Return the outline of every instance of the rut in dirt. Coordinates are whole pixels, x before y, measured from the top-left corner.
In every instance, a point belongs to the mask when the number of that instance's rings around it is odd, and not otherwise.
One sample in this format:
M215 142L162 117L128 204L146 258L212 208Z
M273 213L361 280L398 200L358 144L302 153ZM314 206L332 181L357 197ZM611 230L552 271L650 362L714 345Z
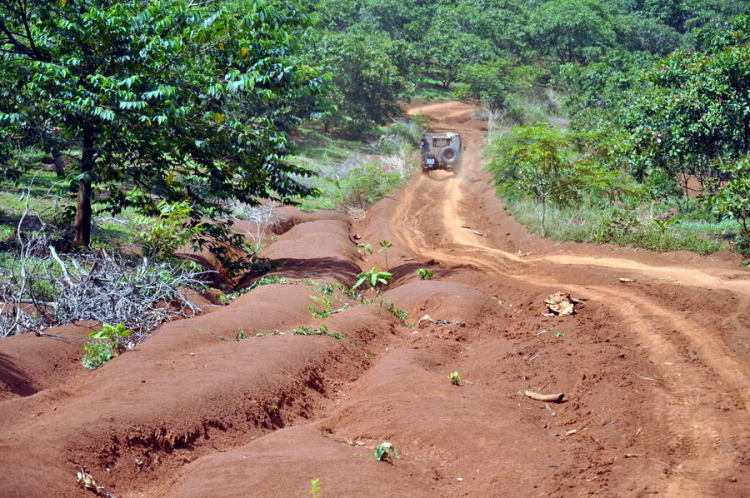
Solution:
M458 131L468 146L461 179L438 172L414 178L408 186L375 206L357 223L335 214L299 215L265 251L272 260L285 264L273 273L291 283L262 286L207 315L163 326L153 337L94 372L80 368L80 344L89 329L75 326L58 331L64 342L28 336L6 341L0 357L0 496L88 496L74 477L83 467L110 493L118 497L307 496L311 479L319 479L322 496L494 497L499 496L740 496L750 488L748 414L748 341L750 292L748 274L725 262L684 255L652 255L613 247L553 243L531 236L505 214L480 166L485 123L471 119L472 105L451 101L418 108L432 118L435 131ZM382 253L364 256L357 252L357 240L377 244L381 239L394 242L387 258L395 278L383 298L410 315L405 320L389 306L347 304L323 320L311 314L336 286L351 286L360 270L386 266ZM572 317L545 317L544 298L561 290L586 300ZM394 444L401 457L388 463L374 461L374 448L385 441ZM565 403L544 403L523 396L526 389L544 393L565 392ZM304 326L306 332L326 330L344 335L293 335ZM433 280L419 280L417 268L431 269ZM448 374L458 371L463 381L453 386Z
M731 266L710 267L704 258L691 264L653 265L631 251L618 258L596 247L581 248L569 243L563 253L540 240L532 256L502 250L509 244L492 225L483 227L496 238L484 239L482 226L488 222L476 215L486 210L484 203L497 204L486 200L488 187L475 186L467 196L467 183L486 182L489 178L478 169L481 163L477 154L463 181L448 180L440 184L421 178L406 196L394 219L403 242L415 252L444 261L467 261L495 275L541 286L555 282L560 289L601 302L631 328L642 341L639 345L660 368L652 380L660 385L662 402L658 409L665 411L669 427L678 446L687 450L671 458L667 490L670 495L709 496L737 481L740 475L747 475L747 453L750 436L747 423L750 406L750 370L747 360L750 301L750 279L747 272ZM459 102L429 106L420 109L437 119L440 127L455 129L469 136L475 152L480 149L482 141L474 126L465 124L471 109ZM442 216L424 207L426 197L443 204ZM615 276L632 276L638 285L623 286ZM440 237L429 237L436 227ZM478 230L466 230L471 225Z

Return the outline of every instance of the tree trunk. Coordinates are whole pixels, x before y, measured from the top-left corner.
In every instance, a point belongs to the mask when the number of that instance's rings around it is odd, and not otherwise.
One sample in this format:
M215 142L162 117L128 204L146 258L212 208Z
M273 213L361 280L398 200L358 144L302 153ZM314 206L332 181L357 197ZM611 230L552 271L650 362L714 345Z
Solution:
M92 198L92 176L94 157L94 130L90 127L84 128L83 147L83 152L81 164L81 180L80 178L77 199L77 208L74 226L75 238L75 245L82 247L88 247L90 244L91 222L92 208L91 204Z
M62 154L59 150L53 150L53 156L55 169L57 177L65 177L65 172Z

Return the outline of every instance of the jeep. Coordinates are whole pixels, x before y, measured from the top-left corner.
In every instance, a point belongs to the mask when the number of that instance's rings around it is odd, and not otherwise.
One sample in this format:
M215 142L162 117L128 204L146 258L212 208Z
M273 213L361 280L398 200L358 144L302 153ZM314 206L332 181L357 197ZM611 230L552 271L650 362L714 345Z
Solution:
M453 172L456 177L460 173L462 160L461 153L462 149L461 138L458 133L436 133L428 132L423 134L420 148L421 150L421 164L422 172L426 174L433 170L441 169Z

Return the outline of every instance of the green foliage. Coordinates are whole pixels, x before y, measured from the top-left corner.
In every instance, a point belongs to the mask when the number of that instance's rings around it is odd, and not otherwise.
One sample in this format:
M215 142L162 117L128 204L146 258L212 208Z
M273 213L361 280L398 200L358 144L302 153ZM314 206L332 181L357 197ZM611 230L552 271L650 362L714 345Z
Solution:
M309 496L310 494L312 498L319 498L322 496L320 495L321 489L320 484L320 480L319 478L317 479L311 479L310 484L310 488L308 492Z
M120 339L132 334L132 330L125 329L125 325L121 323L115 326L104 324L101 330L93 332L89 334L89 340L83 345L84 355L82 359L82 364L89 369L97 369L119 354L119 343Z
M365 208L369 207L379 200L389 196L393 190L401 184L402 180L401 175L396 172L385 172L378 165L372 164L368 164L356 168L349 173L348 177L340 182L343 191L341 204L351 206Z
M434 273L431 271L427 269L423 268L420 268L415 271L421 280L430 280L434 277Z
M19 136L41 130L51 132L65 148L80 147L83 155L73 166L80 200L76 215L76 243L89 245L92 199L116 213L129 206L135 206L145 215L158 214L157 201L189 202L197 216L222 214L222 200L234 199L253 204L259 198L273 197L283 199L308 195L312 192L296 179L310 173L283 160L289 153L285 130L316 111L318 98L328 84L313 68L290 61L295 45L290 31L307 26L310 21L289 3L241 0L201 3L179 0L165 2L78 0L64 3L10 0L0 4L0 93L0 134ZM148 195L128 199L121 190L125 184L135 184ZM94 196L96 189L104 190L107 194Z
M394 446L391 443L385 442L376 447L374 457L378 461L385 461L390 462L394 456L396 459L400 458L398 452Z
M648 86L642 91L642 95L631 107L626 117L626 128L630 135L626 143L633 163L634 174L641 179L657 170L663 170L673 179L679 174L695 175L706 189L710 189L723 164L750 152L750 45L725 48L716 54L696 52L676 52L658 63L656 67L647 77Z
M137 228L135 236L136 243L140 244L143 249L145 255L162 259L172 257L175 251L201 236L203 223L194 220L192 215L193 209L187 201L175 202L159 201L156 206L159 212L159 218L152 218L138 215L134 217L133 222Z
M319 296L311 296L310 298L314 301L321 305L322 305L322 309L315 308L314 306L306 306L307 309L311 311L314 318L323 319L328 317L332 315L333 309L333 301L331 298Z
M392 247L392 243L390 241L384 240L379 243L380 247L379 253L380 252L384 254L385 260L386 269L389 269L388 261L387 257L388 249Z
M346 338L347 335L336 332L330 332L328 328L323 324L319 329L315 329L311 327L304 325L292 330L292 335L315 336L328 336L336 339L337 340L341 340Z
M549 126L530 126L528 127L517 127L509 137L498 140L493 147L493 158L488 164L488 169L493 175L499 191L503 192L511 198L521 198L531 196L539 201L543 205L542 226L543 235L545 231L545 217L547 203L570 204L577 196L576 182L579 180L576 174L575 163L571 155L572 137L562 130Z
M607 48L615 46L616 34L612 17L605 5L595 0L551 0L532 10L529 26L529 35L538 51L543 54L552 53L561 64L574 62L583 63L598 60Z
M740 230L738 243L742 252L750 254L750 156L738 161L729 171L732 176L732 180L722 187L717 196L712 201L715 212L720 216L735 220L739 226Z
M750 41L750 15L740 15L727 20L717 20L712 25L696 30L694 36L697 49L701 51L716 52L728 47L747 45Z
M453 385L460 386L461 380L462 380L458 372L456 371L457 372L452 372L449 376L450 380Z
M456 21L467 18L466 13L461 10L461 3L439 5L429 25L429 29L417 45L415 49L424 75L439 81L446 89L458 79L461 67L465 64L474 63L492 58L495 53L494 47L490 41L473 32L469 24Z
M400 64L401 54L406 50L403 42L391 40L386 34L354 28L344 32L337 32L321 30L307 32L303 40L306 50L303 59L309 64L319 66L331 74L336 91L331 95L326 120L327 126L342 126L351 132L362 133L370 131L374 124L383 125L402 113L395 101L410 92L410 86L403 73L406 69Z
M359 243L358 245L357 243L358 251L361 255L367 254L372 254L373 252L371 244L367 243Z
M380 271L374 266L370 271L362 272L358 275L358 280L352 288L352 290L359 288L363 284L367 284L370 288L375 289L377 293L382 293L382 287L388 284L388 283L393 277L392 273Z
M547 208L546 236L555 240L580 242L611 243L626 246L634 246L656 251L688 250L701 254L709 254L720 250L724 247L723 240L731 240L734 236L736 223L730 220L721 223L686 220L680 220L662 235L658 231L652 220L651 206L628 205L623 208L606 208L596 204L585 204L577 206L558 206L552 205ZM531 233L542 234L541 219L542 206L533 199L510 201L507 207L516 220L525 225Z
M379 300L380 306L388 311L396 317L400 322L405 322L409 315L408 310L398 308L395 304L390 301L382 299L384 300ZM367 302L363 300L363 304L367 304ZM378 300L374 301L377 302Z

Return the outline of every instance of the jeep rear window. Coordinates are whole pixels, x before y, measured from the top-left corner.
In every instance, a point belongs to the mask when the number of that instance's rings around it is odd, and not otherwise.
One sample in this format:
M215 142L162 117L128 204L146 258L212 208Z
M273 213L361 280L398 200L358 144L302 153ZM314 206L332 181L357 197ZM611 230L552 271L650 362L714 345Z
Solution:
M450 145L450 139L446 138L434 138L433 141L433 147L444 147Z

